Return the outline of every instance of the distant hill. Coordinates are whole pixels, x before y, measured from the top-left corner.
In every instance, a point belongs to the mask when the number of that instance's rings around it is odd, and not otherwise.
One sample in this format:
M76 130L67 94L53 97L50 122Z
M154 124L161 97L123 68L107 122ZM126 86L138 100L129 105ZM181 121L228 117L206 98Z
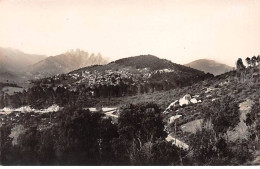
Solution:
M177 64L165 59L161 59L155 56L151 55L141 55L137 56L134 56L121 59L108 63L110 64L103 65L86 67L78 70L72 71L71 73L86 71L102 71L100 72L107 70L119 70L121 69L140 73L145 71L148 72L154 72L152 71L159 72L173 72L177 73L180 72L184 72L195 75L199 74L200 75L204 74L202 71L191 68L178 64Z
M34 64L46 58L47 57L43 55L27 54L19 50L10 48L4 48L0 47L0 63L1 69L5 69L11 71L21 70L21 69L33 64Z
M233 69L234 68L227 65L220 63L217 62L213 60L203 59L198 59L200 60L196 60L190 63L184 65L186 66L203 71L207 73L208 72L215 75L219 75L229 71Z
M4 48L0 47L0 81L5 81L7 80L16 81L16 80L21 78L20 75L19 75L21 71L30 65L34 64L46 58L47 57L43 55L27 54L23 52L16 49L8 48Z
M78 49L76 50L72 50L63 54L62 54L55 56L51 56L37 63L30 66L26 71L30 73L31 76L37 76L40 78L51 76L58 74L67 73L73 70L88 66L97 64L99 65L106 64L107 60L99 54L95 55L94 53L90 54L87 52Z

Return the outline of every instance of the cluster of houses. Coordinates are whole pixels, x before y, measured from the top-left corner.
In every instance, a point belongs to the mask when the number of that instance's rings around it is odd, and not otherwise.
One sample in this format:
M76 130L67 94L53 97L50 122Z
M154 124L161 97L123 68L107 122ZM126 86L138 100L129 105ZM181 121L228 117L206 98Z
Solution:
M134 83L137 82L141 77L144 81L151 77L152 74L154 73L158 73L158 71L150 72L150 69L146 68L142 69L137 69L139 73L132 73L126 68L121 68L123 69L115 70L106 70L103 72L98 71L94 70L93 72L87 71L82 71L81 76L81 77L84 77L75 83L81 84L80 83L84 82L88 84L88 86L99 85L118 85L122 80L126 81L129 80ZM159 70L159 72L172 72L172 70L165 69L163 70ZM80 76L78 75L71 75L75 78L79 78Z
M68 88L68 90L72 91L76 91L79 86L82 85L92 88L96 86L105 86L103 85L112 86L117 86L123 84L121 83L133 85L135 84L147 82L148 80L153 74L165 72L173 72L173 70L169 69L165 69L152 71L148 68L137 69L133 69L126 67L125 68L102 70L83 70L80 72L74 73L70 73L66 75L58 75L54 76L51 78L47 78L43 81L41 80L40 86L45 87L53 87L54 90L56 90L58 86L61 87Z
M115 71L111 70L105 70L104 72L100 72L95 70L93 72L87 71L82 71L81 76L80 76L77 74L72 74L71 77L75 79L80 79L76 82L74 83L78 84L82 84L83 83L90 87L96 85L113 85L115 86L120 84L120 82L124 81L128 81L137 82L140 75L136 74L133 74L125 70L119 70Z

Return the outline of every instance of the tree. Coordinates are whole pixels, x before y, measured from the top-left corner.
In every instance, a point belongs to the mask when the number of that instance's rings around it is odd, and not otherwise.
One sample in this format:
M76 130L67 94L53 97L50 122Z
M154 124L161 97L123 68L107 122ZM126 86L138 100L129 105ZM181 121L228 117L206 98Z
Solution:
M55 147L56 152L60 155L58 157L60 165L100 165L105 164L112 161L113 155L111 150L111 146L113 138L117 136L117 132L115 126L111 123L111 119L106 119L102 118L103 114L99 113L92 113L88 110L78 110L74 108L71 108L62 113L66 117L61 117L61 121L59 125L58 130L59 139L56 140Z
M257 58L257 62L259 65L260 61L260 55L258 55Z
M125 138L127 140L131 141L135 139L140 140L141 143L144 143L148 141L152 138L152 140L154 140L158 138L164 138L168 135L167 134L164 130L164 124L163 124L161 112L159 108L156 104L150 103L142 103L144 104L139 104L135 105L131 104L124 107L119 117L118 122L118 130L119 134Z
M240 57L237 61L236 66L238 71L244 70L245 68L245 67L241 58Z
M185 160L185 157L184 159L180 158L180 155L184 157L187 153L183 150L175 146L163 139L159 139L154 142L149 141L144 144L143 144L139 149L137 145L133 145L130 153L131 165L150 165L154 166L154 165L158 166L167 165L179 165L183 164L183 160Z
M183 150L177 147L171 143L161 139L158 139L153 145L151 151L151 156L150 165L177 165L186 164L186 158L182 159L182 157L185 157L187 153ZM181 158L179 157L182 156Z
M164 130L164 126L162 117L161 112L157 105L152 103L143 103L135 105L131 104L123 107L118 120L118 128L119 138L114 141L114 150L116 155L116 159L119 159L121 165L130 165L128 164L137 165L147 165L151 159L151 146L154 142L160 138L164 139L168 135Z
M245 59L249 67L251 66L251 59L248 57Z
M37 132L37 127L30 127L25 133L19 137L18 142L19 149L20 155L21 153L20 160L21 160L20 165L40 165L38 149L38 145L40 145L39 134L41 133Z
M202 127L202 129L201 131L197 131L196 133L191 135L189 139L190 141L190 146L194 153L192 157L194 161L195 165L210 165L210 161L217 156L217 150L215 149L217 141L216 133L215 132L212 128L208 128Z
M253 67L256 66L257 59L256 56L253 56L251 60L251 63Z

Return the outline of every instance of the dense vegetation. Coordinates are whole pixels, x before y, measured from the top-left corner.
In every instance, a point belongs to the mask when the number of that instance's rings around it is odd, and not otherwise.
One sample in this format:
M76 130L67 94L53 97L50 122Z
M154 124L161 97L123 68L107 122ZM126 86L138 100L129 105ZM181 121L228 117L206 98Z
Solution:
M228 140L226 132L233 129L239 122L238 118L240 115L238 109L238 104L230 97L225 97L218 102L203 107L205 119L201 129L194 134L189 135L189 150L184 150L173 145L165 140L167 134L164 130L164 125L162 112L156 104L150 103L144 103L135 105L131 104L122 107L118 122L115 123L111 118L105 117L102 112L95 113L72 106L65 107L63 111L43 114L14 112L8 115L2 115L1 138L1 164L4 165L234 165L243 164L252 159L252 151L260 148L256 136L259 137L259 125L257 116L259 112L259 103L254 105L251 115L247 117L247 124L253 132L249 140L238 140L234 142ZM258 143L250 147L250 140ZM18 113L20 117L16 117Z
M84 110L73 107L66 107L63 112L43 114L30 113L26 114L21 114L20 121L16 122L11 122L10 118L15 118L16 112L4 117L6 121L2 123L1 132L1 164L4 165L161 165L180 164L180 160L178 156L180 149L172 145L164 140L167 134L162 130L164 128L159 108L154 104L146 104L130 105L123 108L122 114L118 120L118 124L112 124L110 118L105 118L102 113L92 113L88 110Z
M198 165L239 165L243 164L252 158L252 155L248 146L248 140L236 140L235 142L228 140L227 130L233 130L237 126L240 121L239 119L240 115L238 104L234 101L236 100L228 95L220 100L214 102L207 106L203 107L204 116L204 120L201 131L198 131L190 136L190 142L192 149L194 153L194 163Z

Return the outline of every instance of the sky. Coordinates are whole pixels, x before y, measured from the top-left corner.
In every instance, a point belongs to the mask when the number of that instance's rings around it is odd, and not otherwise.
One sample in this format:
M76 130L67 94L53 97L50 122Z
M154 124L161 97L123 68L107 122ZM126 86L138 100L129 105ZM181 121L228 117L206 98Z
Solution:
M254 0L154 0L0 0L0 47L9 47L21 50L27 53L40 54L51 56L57 55L65 52L71 49L81 49L89 52L98 53L113 60L126 57L144 54L151 54L159 57L168 59L176 63L185 64L198 59L212 59L234 67L237 58L245 58L260 54L260 0Z

